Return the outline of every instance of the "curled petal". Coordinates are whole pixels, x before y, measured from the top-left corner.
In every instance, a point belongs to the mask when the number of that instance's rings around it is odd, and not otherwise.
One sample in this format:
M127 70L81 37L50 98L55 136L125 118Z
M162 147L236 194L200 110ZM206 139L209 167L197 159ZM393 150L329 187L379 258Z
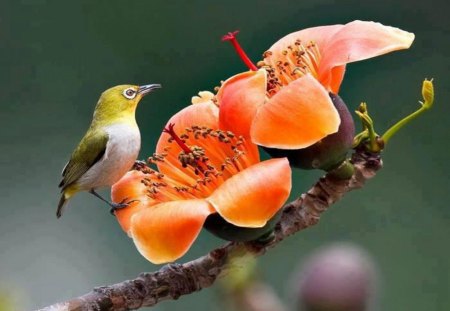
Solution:
M186 253L197 237L201 230L206 217L213 212L210 205L204 200L186 200L184 201L175 201L159 204L143 210L132 217L130 234L139 252L147 259L153 263L157 264L171 262L181 257Z
M238 135L242 135L249 138L249 133L252 120L258 107L264 103L266 94L266 72L263 68L259 70L246 72L234 76L224 82L217 95L217 99L220 107L219 120L221 129L230 130Z
M237 226L253 228L264 226L269 219L280 209L289 196L291 188L291 171L287 158L279 158L265 161L254 165L248 168L227 180L207 199L214 207L219 214L228 222Z
M129 204L130 205L122 209L118 209L115 213L117 219L122 228L125 232L129 233L131 218L134 214L142 210L144 207L152 205L151 199L146 194L146 186L140 182L145 176L142 172L136 171L130 171L122 177L119 181L112 186L111 193L112 201L118 203L124 201L138 200Z
M414 34L397 28L383 25L379 23L363 21L358 20L347 24L334 34L322 49L322 59L319 71L319 76L321 81L326 84L336 84L330 76L331 71L334 67L344 65L348 63L363 60L398 50L409 48L414 40Z
M308 74L292 82L283 88L264 105L259 108L253 123L251 130L251 136L253 141L257 144L267 147L285 149L299 149L307 147L313 144L328 135L334 133L338 130L340 122L339 115L332 102L327 92L324 88L318 81Z

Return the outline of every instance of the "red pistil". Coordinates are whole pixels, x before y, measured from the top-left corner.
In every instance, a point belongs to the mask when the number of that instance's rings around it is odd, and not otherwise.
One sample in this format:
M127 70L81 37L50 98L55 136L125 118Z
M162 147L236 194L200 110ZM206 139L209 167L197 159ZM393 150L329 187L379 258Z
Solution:
M175 123L169 123L169 125L163 129L163 133L168 133L175 142L181 147L183 151L187 154L193 153L193 152L186 144L176 133L174 130ZM201 173L205 173L203 172L208 168L205 168L205 164L200 161L200 160L196 159L195 161L196 165L196 175L197 173L198 175L197 170Z
M185 143L176 133L174 130L175 123L171 123L167 126L169 127L164 128L163 131L164 133L168 133L176 142L183 150L186 153L191 153L192 151Z
M253 63L244 51L238 42L235 36L239 33L238 29L237 31L231 32L230 32L222 37L222 41L230 41L239 56L248 68L253 71L257 71L258 67L253 64Z

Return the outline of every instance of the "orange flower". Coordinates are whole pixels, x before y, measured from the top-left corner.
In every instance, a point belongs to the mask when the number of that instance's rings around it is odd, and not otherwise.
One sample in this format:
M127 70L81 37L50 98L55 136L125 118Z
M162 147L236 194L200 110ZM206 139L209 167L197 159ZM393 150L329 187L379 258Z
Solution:
M287 158L276 159L260 162L257 146L244 138L225 130L219 130L218 121L218 108L210 98L205 101L188 107L179 112L170 119L158 143L156 152L150 160L157 165L158 171L141 164L137 170L130 171L112 187L112 198L116 203L125 200L138 200L126 208L116 211L117 219L122 227L134 241L140 253L152 263L161 263L174 261L186 253L200 232L208 216L217 213L230 224L241 227L252 228L262 228L277 212L288 198L291 187L291 172Z
M333 25L310 28L289 34L278 41L263 55L264 59L255 66L244 53L235 39L236 32L227 34L223 39L231 41L240 56L251 70L234 76L223 83L217 95L218 102L220 106L220 126L232 130L238 134L250 137L254 143L266 147L284 149L299 149L309 147L325 137L338 131L341 119L331 97L338 92L343 79L346 64L352 62L366 59L397 50L409 48L414 39L414 34L395 28L372 22L355 21L344 25ZM245 122L238 122L241 118Z

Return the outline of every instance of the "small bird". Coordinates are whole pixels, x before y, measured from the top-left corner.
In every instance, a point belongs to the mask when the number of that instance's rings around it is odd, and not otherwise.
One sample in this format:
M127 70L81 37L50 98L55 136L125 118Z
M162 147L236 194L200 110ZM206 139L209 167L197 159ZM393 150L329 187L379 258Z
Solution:
M91 125L79 144L73 152L69 161L62 171L62 180L59 185L62 194L56 211L57 219L61 217L66 201L79 191L88 191L110 205L112 214L116 209L127 206L129 202L112 203L101 197L94 189L110 186L116 182L132 167L138 156L141 141L140 132L135 119L136 108L142 97L156 89L161 88L161 84L150 84L141 86L129 85L121 85L113 87L103 92L95 108Z

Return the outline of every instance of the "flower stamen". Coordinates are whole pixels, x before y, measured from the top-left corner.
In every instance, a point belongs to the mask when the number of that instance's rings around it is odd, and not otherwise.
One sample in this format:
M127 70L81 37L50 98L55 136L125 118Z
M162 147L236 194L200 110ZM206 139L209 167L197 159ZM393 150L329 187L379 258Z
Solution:
M163 130L170 135L169 142L176 142L182 149L178 156L178 160L183 168L191 168L194 174L202 177L196 179L197 188L209 184L218 186L226 179L244 169L251 164L246 156L246 151L245 141L242 136L237 136L230 131L214 130L205 126L192 126L186 129L182 135L178 135L174 130L174 124L170 124ZM164 162L167 155L168 146L162 154L155 154L149 159L151 163ZM186 145L186 141L195 139L195 146Z
M183 133L179 135L175 131L175 124L171 123L164 128L163 132L170 135L168 142L175 142L181 149L177 155L170 151L173 147L167 145L159 152L154 154L146 160L148 164L161 165L168 165L178 172L178 176L174 179L170 178L150 167L145 162L136 162L134 169L146 175L141 181L146 187L146 194L149 199L158 202L162 202L179 199L189 199L208 196L227 179L245 169L254 163L246 155L247 148L244 138L236 135L229 131L216 130L205 126L192 126L184 129ZM181 165L173 166L174 155ZM195 141L195 145L189 144Z
M319 65L321 59L321 55L318 47L316 43L312 41L305 45L299 40L296 40L294 44L289 46L278 55L274 55L272 51L267 51L262 54L264 61L258 62L258 68L264 68L267 72L268 76L266 93L269 98L279 91L282 87L299 78L309 73L310 74L317 78Z

